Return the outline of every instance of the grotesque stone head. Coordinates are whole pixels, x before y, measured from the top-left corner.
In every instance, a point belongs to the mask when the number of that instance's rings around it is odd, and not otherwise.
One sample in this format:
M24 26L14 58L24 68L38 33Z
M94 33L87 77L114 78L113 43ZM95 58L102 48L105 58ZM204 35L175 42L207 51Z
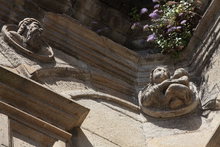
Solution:
M170 77L170 73L166 67L158 67L152 71L150 77L151 83L154 84L158 84L164 81L165 80L169 79Z
M43 30L43 29L39 21L33 18L26 18L20 22L18 26L19 28L17 32L20 35L24 37L24 42L34 50L36 51L40 49L41 47L41 34Z

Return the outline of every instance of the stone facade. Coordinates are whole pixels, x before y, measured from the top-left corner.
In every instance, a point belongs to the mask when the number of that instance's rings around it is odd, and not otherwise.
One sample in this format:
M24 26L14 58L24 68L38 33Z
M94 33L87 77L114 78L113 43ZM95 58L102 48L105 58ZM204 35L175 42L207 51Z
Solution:
M44 63L32 57L17 50L5 41L1 33L0 38L0 84L1 88L0 93L0 119L2 123L0 125L0 143L5 146L39 146L70 147L77 146L81 147L100 146L144 147L148 146L153 147L182 147L206 146L220 122L218 111L209 111L214 109L218 109L218 92L218 85L218 80L219 20L219 0L214 0L200 22L188 47L182 53L179 59L173 59L159 54L149 55L140 55L88 29L72 17L54 12L48 12L35 5L30 1L21 0L17 1L12 0L8 1L0 0L1 5L0 14L1 24L17 24L25 17L32 17L38 20L42 23L44 31L42 35L48 43L53 48L54 56L54 62ZM178 67L184 67L189 73L190 80L194 82L198 88L202 105L202 109L197 108L193 112L181 117L165 119L153 118L142 113L138 104L138 92L146 85L150 82L149 76L152 70L161 65L167 65L172 74ZM78 1L64 1L63 5L76 4ZM210 102L210 98L214 99L214 104ZM38 3L46 3L49 1L42 1ZM214 135L214 142L217 142L215 136L219 135ZM32 14L28 8L32 8ZM203 80L197 78L203 76ZM86 6L82 11L87 10ZM66 8L59 11L66 11ZM88 6L88 11L92 8ZM205 105L207 101L210 105ZM94 15L98 15L94 11ZM209 92L213 89L213 93Z

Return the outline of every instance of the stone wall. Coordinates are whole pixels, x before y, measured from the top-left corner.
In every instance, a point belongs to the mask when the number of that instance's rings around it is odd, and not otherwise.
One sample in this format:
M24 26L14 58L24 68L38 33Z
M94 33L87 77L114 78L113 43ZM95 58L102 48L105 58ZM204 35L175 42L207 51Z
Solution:
M193 63L191 64L194 69L190 69L195 73L196 76L201 76L197 78L200 80L198 81L200 81L202 102L204 109L209 107L213 109L215 109L215 103L218 101L219 97L219 81L216 79L219 79L219 55L220 45L219 47L220 41L220 15L219 8L220 2L218 1L214 1L210 7L211 11L207 11L203 20L204 21L203 26L201 29L205 29L208 30L208 33L204 33L199 36L203 36L203 39L200 39L200 44L196 53L197 56Z
M105 93L113 95L137 104L137 92L149 82L149 74L152 69L159 65L171 65L168 67L172 70L179 66L188 67L189 60L185 58L187 55L191 56L194 51L192 45L190 45L197 41L193 41L183 54L181 59L176 60L159 54L151 55L143 55L141 56L118 44L87 29L71 17L65 15L53 13L48 13L41 9L32 2L23 0L10 2L15 4L10 6L9 1L1 0L2 6L4 5L4 11L2 11L0 17L3 22L1 23L16 23L24 17L33 17L37 18L43 22L46 31L44 35L52 46L85 63L89 67L83 70L91 72L91 80L94 88ZM88 14L93 7L94 6L88 4L88 10L84 7L79 7ZM27 7L33 7L32 13L28 13L30 9L24 9ZM38 3L40 6L49 2L46 1ZM63 4L69 5L68 0ZM198 35L194 35L196 39ZM24 7L19 7L20 4ZM91 1L84 1L89 3ZM107 8L103 6L104 7L99 9ZM95 5L97 3L91 3ZM202 32L198 30L197 32Z
M11 0L8 1L4 0L0 1L2 7L1 8L2 11L0 15L1 20L0 24L9 23L16 23L25 17L33 17L38 19L42 19L44 11L47 11L56 13L65 14L78 19L81 23L97 33L108 37L117 42L123 44L126 40L126 35L131 25L129 21L128 16L122 13L118 10L110 6L105 3L98 0L80 0L74 1L66 0L62 2L58 0L54 1L46 0L47 1L24 0L17 0L19 1ZM130 8L125 8L128 9Z
M59 147L67 142L72 143L68 141L71 139L72 135L70 132L73 128L79 127L82 123L89 111L90 110L76 103L72 100L66 98L52 91L33 81L6 69L0 66L0 74L1 72L0 85L1 88L0 93L0 122L0 146L9 147L13 146L20 147L24 146L33 147L39 146L40 147L50 146L50 147L59 145ZM59 139L60 141L56 143Z
M101 35L102 35L106 36L119 43L124 44L126 40L127 36L126 34L130 28L130 23L128 19L128 16L115 9L104 3L98 0L79 0L74 4L73 11L74 11L73 16L83 24L89 27L94 31ZM119 0L116 4L116 5L121 2Z
M0 41L0 53L1 65L6 67L10 70L27 78L31 78L46 87L52 90L68 99L72 99L76 102L91 109L90 112L80 128L75 128L70 132L73 136L72 141L75 146L154 146L176 147L181 145L184 147L205 146L212 134L219 121L218 112L211 113L207 118L202 116L199 110L191 114L182 117L171 119L156 119L143 115L140 111L137 105L137 92L149 82L149 74L157 65L168 65L171 71L179 67L186 67L190 72L190 76L196 81L200 81L201 74L207 83L205 86L205 93L209 94L209 88L218 87L218 73L219 25L218 19L219 2L217 0L211 6L204 16L189 45L178 60L159 54L151 55L140 55L116 43L105 37L97 35L96 33L88 29L71 17L66 15L43 11L40 7L36 7L39 13L27 14L30 11L18 6L26 6L28 2L20 0L21 1L10 1L16 4L20 4L12 7L8 1L0 1L5 7L5 11L0 10L0 16L2 23L19 23L20 17L30 16L28 17L36 16L43 24L45 31L43 35L53 49L55 58L53 63L43 63L19 52L10 47L1 36ZM58 106L60 101L54 100L54 96L51 94L52 102L46 105L51 107ZM54 111L51 115L41 109L49 118L56 118L56 113L59 109ZM38 98L37 93L44 97L44 93L34 91L27 93ZM15 133L14 138L18 143L20 138L25 138ZM66 103L64 103L60 111L66 110ZM10 95L11 103L14 97ZM74 106L70 109L73 114ZM17 107L23 105L18 102ZM213 16L211 21L209 21L210 16ZM31 109L32 112L39 109ZM11 12L12 8L17 11ZM10 14L8 18L6 11ZM68 114L68 121L71 119ZM56 101L56 105L51 105ZM38 117L42 117L40 112ZM204 29L208 27L208 31Z

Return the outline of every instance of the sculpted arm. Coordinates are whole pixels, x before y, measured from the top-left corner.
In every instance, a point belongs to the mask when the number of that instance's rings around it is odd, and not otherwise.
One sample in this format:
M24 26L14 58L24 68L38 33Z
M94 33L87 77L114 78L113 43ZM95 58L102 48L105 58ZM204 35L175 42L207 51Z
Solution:
M159 84L158 83L158 87L162 90L167 89L169 85L174 84L182 84L188 86L189 84L189 80L188 76L183 76L177 79L173 79L169 80L171 79L166 80Z
M177 79L173 79L172 81L177 84L182 84L188 86L189 84L189 80L188 76L183 76Z

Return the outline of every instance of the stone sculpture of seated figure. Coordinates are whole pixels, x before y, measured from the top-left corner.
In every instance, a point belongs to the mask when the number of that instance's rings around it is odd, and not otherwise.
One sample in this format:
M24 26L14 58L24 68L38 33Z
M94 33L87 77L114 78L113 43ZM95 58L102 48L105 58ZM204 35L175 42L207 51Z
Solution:
M34 52L38 52L42 47L42 43L41 34L43 30L43 29L39 21L33 18L26 18L19 23L17 32L13 31L10 31L11 37L22 46L29 49L30 50Z
M180 68L175 71L173 76L170 76L170 74L167 68L163 67L158 67L152 71L150 78L151 82L148 86L143 89L140 97L139 98L139 103L141 103L142 107L152 107L162 109L177 109L188 105L192 103L193 92L192 91L189 87L189 81L188 72L186 71L182 68Z

